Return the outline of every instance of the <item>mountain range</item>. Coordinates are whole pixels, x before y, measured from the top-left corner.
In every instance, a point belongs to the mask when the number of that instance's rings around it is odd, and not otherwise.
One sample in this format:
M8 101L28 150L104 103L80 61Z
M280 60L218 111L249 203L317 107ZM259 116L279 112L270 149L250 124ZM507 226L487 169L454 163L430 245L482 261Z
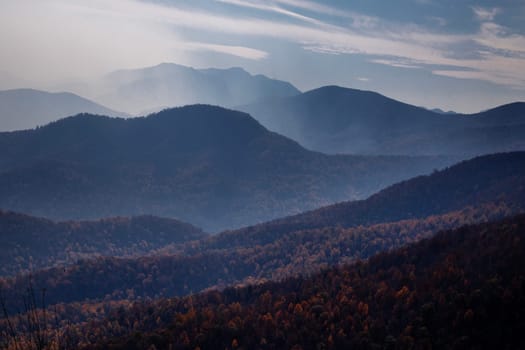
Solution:
M79 93L111 107L136 115L141 115L166 108L199 103L210 104L228 107L251 103L259 100L274 97L293 96L301 92L290 83L269 78L263 75L252 75L241 68L236 67L225 69L210 68L206 69L197 69L172 63L164 63L156 66L138 69L122 70L111 72L98 81L79 89Z
M165 63L152 67L112 72L96 82L69 86L75 91L107 106L136 115L155 113L165 108L198 103L204 103L235 108L250 114L265 127L294 140L310 150L331 154L390 155L453 155L466 159L477 155L525 149L525 103L517 102L469 115L427 109L400 102L377 93L333 86L326 86L302 93L290 83L268 78L262 75L252 75L240 68L220 69L197 69L170 63ZM0 92L0 114L3 130L11 130L31 128L68 116L82 112L114 116L129 116L68 93L53 94L29 89L20 89Z
M94 219L102 217L150 214L181 219L213 232L226 228L233 228L303 211L338 201L362 198L392 183L451 164L456 159L444 157L392 157L330 156L306 150L293 141L267 130L247 114L204 104L166 110L146 117L126 119L112 118L85 114L67 118L34 130L0 133L0 207L24 213L56 219Z
M45 125L56 120L83 112L88 113L111 116L126 116L125 113L117 112L96 103L74 94L65 92L59 93L53 93L31 89L0 90L0 131L11 131L25 129L31 129L36 127Z
M96 102L68 93L55 94L27 89L0 91L0 173L0 349L255 349L446 349L524 348L522 310L525 306L524 236L525 218L525 103L517 102L469 115L413 106L369 91L327 86L302 93L290 83L248 73L241 68L199 69L165 63L154 67L116 71L92 83L71 85L72 90ZM97 102L130 114L114 112Z
M525 149L525 103L514 103L471 115L439 113L390 99L377 93L333 86L326 86L294 96L274 98L239 107L238 108L249 113L267 128L293 139L309 149L327 153L356 154L440 155L447 154L468 157L484 154Z
M74 92L50 92L32 89L17 89L0 91L0 131L10 131L33 128L44 125L62 118L82 113L86 113L110 116L128 117L132 115L139 116L157 112L167 108L202 103L229 107L251 103L263 99L296 95L301 92L291 84L287 82L269 78L263 75L252 75L240 68L217 69L219 68L197 69L171 63L165 63L155 66L138 69L120 70L112 72L99 79L88 82L73 83L51 88ZM111 106L114 110L104 106ZM88 96L88 99L80 96Z

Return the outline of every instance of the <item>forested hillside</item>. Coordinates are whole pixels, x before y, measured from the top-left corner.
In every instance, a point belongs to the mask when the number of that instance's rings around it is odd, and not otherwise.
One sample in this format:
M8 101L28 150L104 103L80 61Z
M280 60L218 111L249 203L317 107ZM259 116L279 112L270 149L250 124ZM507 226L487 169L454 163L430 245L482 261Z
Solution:
M306 150L293 141L268 131L247 114L211 106L197 105L167 110L142 118L120 119L89 115L80 115L64 119L35 130L0 134L0 208L55 219L93 219L116 216L153 215L180 219L212 232L260 222L344 200L363 198L392 183L451 164L455 158L437 157L396 157L328 156Z
M46 287L48 301L53 303L108 299L116 300L184 295L215 287L258 282L316 272L323 268L362 259L431 236L441 230L454 228L461 225L487 222L523 212L525 208L525 169L522 160L525 154L517 153L481 157L455 166L427 177L418 178L392 186L367 200L325 208L297 217L292 217L274 222L223 233L192 242L168 245L158 250L156 255L139 258L116 259L109 257L81 261L65 268L60 267L33 272L34 285ZM13 300L17 300L16 295L28 282L28 275L4 280L4 292ZM479 176L470 188L466 185L475 174ZM366 211L376 215L373 219L361 214Z
M525 186L525 152L513 152L483 156L459 163L446 169L395 184L371 196L365 200L343 202L300 214L245 228L237 231L227 232L210 239L217 247L225 247L233 245L250 245L270 242L283 234L303 229L310 229L331 226L349 227L410 219L423 218L430 215L436 215L458 210L468 206L477 206L486 203L501 202L520 210L524 210Z
M367 348L374 347L397 348L497 348L503 346L510 349L522 348L525 344L520 334L525 328L520 312L525 306L524 292L525 264L525 217L521 215L494 223L468 226L443 232L430 239L389 252L375 255L368 261L326 270L307 278L292 278L279 282L272 282L203 293L186 297L133 303L110 303L63 306L50 312L48 316L93 318L89 322L64 323L57 329L45 328L45 339L50 344L55 342L88 349L142 349L154 346L159 349L230 348L260 349L283 348ZM24 340L21 334L16 340L20 343ZM18 327L23 327L23 323L13 322ZM52 338L57 333L61 338Z
M181 349L208 348L242 348L249 349L298 348L306 349L329 348L497 348L517 349L525 346L525 341L521 335L525 328L521 313L525 305L525 216L519 216L496 223L465 227L444 232L431 239L387 253L376 255L367 262L336 269L331 269L307 279L290 279L283 282L207 293L182 299L166 300L151 304L136 305L130 313L113 313L106 321L122 324L129 323L135 325L130 335L120 340L98 341L96 345L86 348L138 349L153 345L167 349L170 344L177 344ZM101 339L104 332L113 333L105 328L96 338ZM94 328L94 334L102 329Z
M170 244L178 244L188 241L204 238L206 234L194 226L172 219L168 219L146 216L127 218L112 218L95 221L55 222L48 220L11 212L0 211L0 244L3 248L0 255L0 276L6 276L29 272L58 265L68 265L78 261L101 256L138 256L153 252Z

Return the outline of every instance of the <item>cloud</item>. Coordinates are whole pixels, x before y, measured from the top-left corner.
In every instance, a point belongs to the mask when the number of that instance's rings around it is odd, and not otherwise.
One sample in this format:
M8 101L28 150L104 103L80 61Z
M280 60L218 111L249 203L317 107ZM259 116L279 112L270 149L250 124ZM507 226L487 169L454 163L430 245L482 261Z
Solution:
M514 77L503 74L497 74L497 72L481 71L472 71L450 70L435 70L431 72L436 75L445 76L460 79L465 79L484 80L493 82L499 84L512 86L517 87L514 82L516 81Z
M362 82L368 82L370 79L366 77L356 77L355 79Z
M516 55L525 54L525 36L516 34L509 34L506 28L495 23L489 22L481 24L479 35L474 40L488 48L503 50Z
M387 59L383 58L381 59L372 59L371 62L379 64L386 65L393 67L402 68L406 68L413 69L422 68L422 66L417 64L413 61L411 60L405 60L397 58L391 59L393 58Z
M310 11L316 13L326 14L331 15L344 16L345 14L344 12L336 9L332 7L311 1L305 0L274 0L278 3L284 5L291 6L296 8Z
M331 46L325 43L321 44L317 42L313 42L309 43L304 41L302 44L302 48L309 51L316 53L325 54L337 55L346 54L356 54L361 53L357 49L345 46L337 45L335 44Z
M265 58L269 55L267 52L260 50L241 46L223 45L206 43L194 42L189 42L180 46L188 50L200 51L201 50L222 53L239 57L247 59L256 60L260 60Z
M0 14L0 41L2 45L2 55L0 55L0 67L30 81L36 85L57 82L62 79L72 78L87 79L94 74L99 74L115 67L128 67L155 64L164 60L185 59L182 53L173 51L174 43L181 42L181 37L159 23L134 21L124 14L118 15L118 8L106 5L100 1L95 0L88 6L79 1L60 1L54 0L40 1L20 0L11 2L3 2Z
M6 4L0 13L0 40L4 45L0 63L4 70L10 66L15 74L51 76L60 72L72 73L83 72L87 75L110 69L152 65L162 61L191 62L191 55L204 50L222 53L253 60L268 58L269 53L253 46L257 39L264 38L298 44L306 50L321 54L348 54L368 56L371 62L395 67L427 69L435 74L467 79L479 79L501 84L525 87L525 36L508 33L507 29L492 22L500 10L474 7L473 12L481 22L478 32L467 34L436 33L412 24L386 22L374 17L343 11L312 1L276 0L272 2L251 0L224 0L220 2L264 12L283 14L279 19L263 17L261 12L256 16L223 14L187 5L150 3L137 0L94 0L87 2L79 0L19 0ZM349 18L344 27L314 18L316 13ZM475 42L473 55L460 54L466 42ZM214 42L205 42L210 33ZM471 73L457 73L457 71L471 71ZM308 16L298 11L309 11Z
M303 21L317 24L321 24L321 22L314 19L289 10L283 8L272 4L267 2L262 2L242 0L216 0L219 2L237 6L260 10L270 12L281 14L293 18L298 19Z
M0 41L3 47L0 57L0 67L37 87L45 87L73 79L86 80L115 69L139 67L153 65L163 62L191 63L191 53L202 51L218 52L247 59L260 60L268 56L267 52L242 45L232 45L219 42L210 43L189 40L175 27L174 22L180 21L186 26L199 28L205 25L205 21L213 19L213 15L201 16L201 20L196 26L190 25L193 19L191 11L150 4L132 0L113 0L109 2L101 0L92 0L88 2L77 0L20 0L3 4L0 13Z
M481 21L493 21L497 14L499 14L501 10L498 8L493 8L489 9L481 7L472 7L472 10L477 19Z
M435 24L441 27L442 27L446 26L448 22L447 21L446 19L438 16L427 16L426 19L430 20L428 21Z

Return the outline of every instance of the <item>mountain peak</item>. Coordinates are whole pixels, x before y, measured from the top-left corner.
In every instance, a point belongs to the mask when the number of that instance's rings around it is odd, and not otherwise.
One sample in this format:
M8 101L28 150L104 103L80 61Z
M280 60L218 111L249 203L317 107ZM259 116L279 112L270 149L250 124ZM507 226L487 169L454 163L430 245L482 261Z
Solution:
M129 111L135 115L140 114L144 111L158 110L165 106L180 106L199 103L219 105L229 107L243 105L270 97L291 96L301 93L292 84L260 75L254 75L239 67L198 69L172 63L162 63L156 66L132 70L120 70L109 74L103 82L101 86L111 87L110 91L97 98L108 105L115 106L119 109Z
M385 100L394 101L398 103L401 103L385 96L379 93L374 91L357 89L353 88L343 87L336 85L328 85L305 92L303 95L310 97L325 98L331 99L348 98L352 98L357 99L363 103L368 102L375 102L376 99L380 99Z
M443 110L439 108L434 108L432 109L428 109L431 111L439 114L446 115L454 115L459 114L455 112L450 110L448 111Z
M60 133L55 137L62 138L66 136L77 135L87 139L94 136L100 143L102 135L108 140L125 140L140 132L142 137L166 137L172 135L182 147L181 140L185 140L189 144L206 144L212 140L216 140L227 137L230 141L251 139L268 131L248 114L212 105L199 104L168 108L161 111L147 116L127 119L121 118L114 118L96 114L82 113L55 121L39 129L41 133L45 134L52 129L54 133ZM155 142L152 138L151 142Z
M473 115L440 113L392 99L375 92L346 88L332 85L319 88L294 96L270 100L241 107L269 129L294 139L307 148L326 153L341 153L385 155L435 155L452 154L466 156L525 149L524 131L525 127L525 103L514 103Z
M158 122L170 124L177 128L186 128L190 127L194 129L202 128L207 130L211 133L228 133L233 138L240 136L253 136L267 131L264 127L247 113L237 111L213 105L200 104L169 108L142 118L147 122Z

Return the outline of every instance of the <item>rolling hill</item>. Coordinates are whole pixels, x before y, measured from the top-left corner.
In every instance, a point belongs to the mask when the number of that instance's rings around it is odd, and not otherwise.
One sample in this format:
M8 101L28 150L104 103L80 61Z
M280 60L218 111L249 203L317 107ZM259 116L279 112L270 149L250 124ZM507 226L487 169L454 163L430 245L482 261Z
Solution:
M237 227L299 212L342 200L362 198L392 183L450 164L454 159L442 157L394 157L328 156L306 150L293 141L268 131L247 114L205 105L197 105L167 110L147 117L127 119L110 118L84 114L64 119L35 130L0 134L0 208L56 219L91 219L105 217L149 214L180 219L211 231Z
M178 244L188 241L200 239L206 236L204 232L190 225L176 220L145 216L126 218L112 218L95 221L65 222L54 222L49 220L11 212L0 211L0 244L2 248L0 255L0 276L11 276L57 265L69 265L79 260L103 256L138 256L147 254L171 244Z
M44 125L62 118L81 113L88 113L112 116L124 116L127 114L114 111L103 106L74 94L65 92L61 93L53 93L30 89L0 90L0 131L9 131L35 128L35 127Z
M518 215L495 222L464 226L439 233L432 238L391 251L375 255L365 262L357 261L350 265L329 268L312 275L221 290L212 290L179 298L168 298L113 301L86 301L47 307L47 313L31 308L31 312L0 319L1 345L28 344L59 345L83 349L256 348L404 348L522 348L525 344L520 334L525 328L520 312L525 306L524 295L525 215ZM151 276L145 276L144 284L148 286ZM85 286L92 290L96 281ZM128 297L133 299L133 292L128 290ZM41 304L33 300L34 308Z
M307 212L221 234L210 239L213 248L237 246L241 247L269 243L287 233L307 229L319 229L325 227L351 227L372 225L380 223L424 218L433 215L440 215L470 207L474 207L491 203L505 203L514 208L521 210L525 209L525 152L511 152L477 157L457 164L429 175L416 177L393 185L384 189L364 200L342 202Z
M251 103L258 100L273 97L293 96L301 92L289 83L269 78L263 75L252 75L240 68L218 69L214 68L206 69L196 69L171 63L164 63L156 66L139 69L121 70L110 73L94 86L90 87L92 93L84 92L95 100L112 107L135 115L142 114L146 111L153 111L168 107L173 107L199 103L218 105L228 107Z
M81 301L85 299L98 300L107 297L112 300L180 296L212 288L282 279L294 276L315 273L330 266L349 263L429 237L442 230L456 228L462 225L488 222L525 211L525 152L488 156L465 162L429 176L416 178L390 187L364 201L350 202L324 208L297 216L204 238L198 241L168 245L158 250L158 254L145 257L121 259L106 257L78 262L64 269L60 267L33 272L34 285L46 286L48 301L52 303ZM28 281L26 275L4 281L6 295L15 300L16 291L23 290ZM465 182L473 183L465 189ZM362 213L375 213L372 217Z
M525 331L525 324L520 312L525 306L523 280L525 276L525 217L522 215L491 224L476 225L443 232L431 239L390 252L377 255L366 262L326 271L308 278L289 279L283 282L228 289L222 292L213 291L180 299L166 299L149 303L135 304L129 311L115 310L102 322L85 327L78 333L81 340L90 343L86 334L97 334L99 340L87 345L86 349L121 349L168 348L178 343L180 349L209 348L279 348L302 349L331 348L337 349L360 348L446 348L469 349L494 348L523 348L525 342L520 335ZM123 325L119 328L105 326L109 323Z
M476 155L525 149L525 103L514 103L471 115L438 113L391 99L374 92L351 89L334 86L326 86L295 96L270 99L239 107L253 116L267 128L294 139L307 148L327 153L428 155L445 154L454 154L468 157Z

